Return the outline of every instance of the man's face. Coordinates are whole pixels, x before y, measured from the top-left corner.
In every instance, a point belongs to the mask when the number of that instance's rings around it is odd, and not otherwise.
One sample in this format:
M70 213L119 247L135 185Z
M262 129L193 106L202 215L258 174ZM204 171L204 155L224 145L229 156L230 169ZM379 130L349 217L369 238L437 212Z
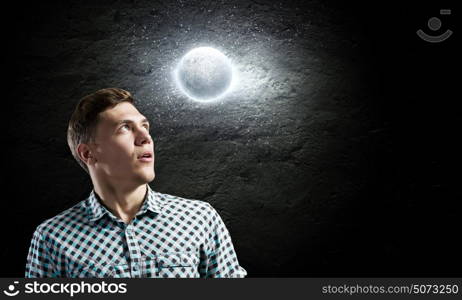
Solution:
M113 183L120 183L118 182L140 184L150 182L154 179L155 175L154 170L154 144L149 132L149 122L131 103L123 102L101 113L99 119L95 134L95 144L92 145L93 155L96 161L93 166L93 169L96 173L98 177ZM150 158L142 156L146 153L150 154Z

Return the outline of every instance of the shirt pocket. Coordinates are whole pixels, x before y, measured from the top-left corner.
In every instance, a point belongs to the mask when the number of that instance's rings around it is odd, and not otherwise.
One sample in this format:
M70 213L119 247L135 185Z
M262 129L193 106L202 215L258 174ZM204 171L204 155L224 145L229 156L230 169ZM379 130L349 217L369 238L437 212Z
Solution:
M69 266L68 273L68 277L73 278L106 278L113 277L114 270L111 265L98 263L92 261L88 259L83 261L78 262L74 262Z
M157 254L154 260L151 260L151 269L155 271L156 277L163 278L199 278L200 276L198 269L199 259L195 252L174 252L176 253Z

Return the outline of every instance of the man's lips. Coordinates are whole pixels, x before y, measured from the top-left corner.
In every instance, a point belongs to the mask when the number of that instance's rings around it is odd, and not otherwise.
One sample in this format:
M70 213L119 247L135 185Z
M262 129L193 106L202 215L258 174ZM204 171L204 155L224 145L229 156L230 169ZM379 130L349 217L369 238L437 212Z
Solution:
M153 153L149 151L146 151L144 152L136 158L140 161L146 162L150 162L153 161Z

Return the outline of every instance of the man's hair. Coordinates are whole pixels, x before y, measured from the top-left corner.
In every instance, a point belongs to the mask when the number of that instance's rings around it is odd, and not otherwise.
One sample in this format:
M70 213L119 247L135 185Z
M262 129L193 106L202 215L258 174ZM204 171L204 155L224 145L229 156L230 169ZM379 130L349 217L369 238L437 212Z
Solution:
M117 88L106 88L97 91L84 97L80 100L71 116L68 127L67 134L67 141L73 156L84 170L89 173L88 167L86 165L80 158L77 152L77 146L82 143L89 143L94 141L97 126L99 119L99 114L104 111L113 107L122 102L128 102L133 104L134 100L130 92Z

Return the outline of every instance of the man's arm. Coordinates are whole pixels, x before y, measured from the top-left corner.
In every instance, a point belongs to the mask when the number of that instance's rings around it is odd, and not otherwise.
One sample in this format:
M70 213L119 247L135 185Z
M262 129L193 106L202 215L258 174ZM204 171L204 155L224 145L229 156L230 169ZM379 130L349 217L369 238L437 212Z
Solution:
M199 270L201 277L210 278L244 278L247 274L246 270L240 266L234 248L230 235L223 221L215 209L209 204L210 208L207 225L209 229L207 240L203 253L201 253L201 260Z
M44 239L41 231L38 227L34 232L28 254L25 273L25 277L28 278L54 277L58 277L59 275L56 269L48 244Z

